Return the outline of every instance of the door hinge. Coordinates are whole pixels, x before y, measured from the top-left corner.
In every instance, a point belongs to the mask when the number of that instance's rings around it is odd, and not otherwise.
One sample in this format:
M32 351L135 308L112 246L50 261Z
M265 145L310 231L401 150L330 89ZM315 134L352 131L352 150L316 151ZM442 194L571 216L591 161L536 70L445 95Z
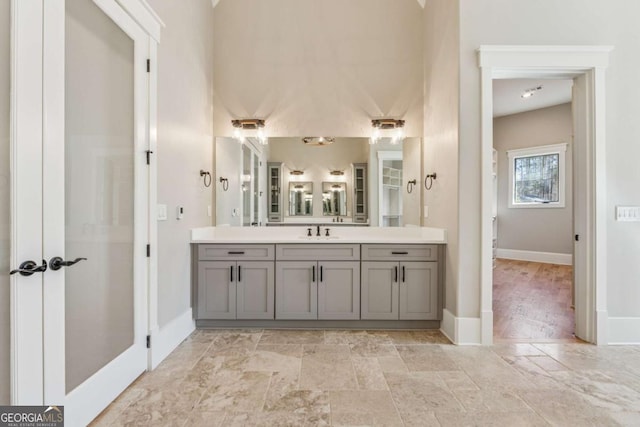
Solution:
M147 244L146 247L146 256L149 257L150 257L151 253L151 248L150 244Z
M146 68L148 73L150 73L150 59L147 59L146 62Z
M575 241L579 241L579 236L577 233L575 236Z
M152 336L148 335L146 337L146 348L149 349L151 348L151 337Z
M153 151L149 150L146 150L146 164L149 165L150 165L150 155L153 154Z

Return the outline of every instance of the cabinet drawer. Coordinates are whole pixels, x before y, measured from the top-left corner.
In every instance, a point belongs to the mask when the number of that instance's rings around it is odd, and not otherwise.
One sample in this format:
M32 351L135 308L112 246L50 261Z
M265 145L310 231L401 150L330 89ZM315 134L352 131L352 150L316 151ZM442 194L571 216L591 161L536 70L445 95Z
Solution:
M436 261L438 256L438 245L398 245L376 244L369 245L362 245L362 260L365 261L417 261Z
M198 248L198 260L257 260L274 260L274 245L234 245L200 244Z
M276 245L276 260L312 260L341 261L360 260L360 246L348 244L328 244L321 243L317 244L296 244Z

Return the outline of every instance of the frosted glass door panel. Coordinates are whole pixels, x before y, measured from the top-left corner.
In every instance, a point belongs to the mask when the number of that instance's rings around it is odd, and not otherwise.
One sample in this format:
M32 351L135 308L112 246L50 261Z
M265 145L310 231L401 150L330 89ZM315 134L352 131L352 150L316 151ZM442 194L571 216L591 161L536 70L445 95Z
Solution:
M134 282L133 250L134 232L134 42L90 0L66 0L65 147L65 259L84 257L88 259L66 269L66 390L71 391L132 345L134 341Z
M10 103L10 0L0 0L0 405L8 405L10 401L10 292L9 283L10 241L10 173L9 167Z

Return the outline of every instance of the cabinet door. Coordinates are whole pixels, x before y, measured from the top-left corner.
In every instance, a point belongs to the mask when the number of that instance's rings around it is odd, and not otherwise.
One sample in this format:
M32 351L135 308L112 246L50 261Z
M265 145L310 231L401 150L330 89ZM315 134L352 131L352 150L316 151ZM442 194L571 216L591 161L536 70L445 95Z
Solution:
M237 290L237 311L236 315L237 319L274 319L274 262L238 262L236 282Z
M400 266L400 320L434 320L438 319L438 285L437 262L402 262Z
M269 187L268 194L268 220L274 222L278 222L282 221L282 203L281 188L282 182L281 167L281 163L268 163L267 169L268 171L268 183Z
M360 319L360 262L323 261L318 263L319 268L318 285L318 319Z
M398 320L398 296L399 262L382 262L362 262L361 305L361 319L369 319Z
M198 302L197 313L199 319L236 319L236 284L235 280L236 270L236 263L231 261L200 261L198 264Z
M317 281L319 272L315 261L284 261L276 263L276 319L317 319Z

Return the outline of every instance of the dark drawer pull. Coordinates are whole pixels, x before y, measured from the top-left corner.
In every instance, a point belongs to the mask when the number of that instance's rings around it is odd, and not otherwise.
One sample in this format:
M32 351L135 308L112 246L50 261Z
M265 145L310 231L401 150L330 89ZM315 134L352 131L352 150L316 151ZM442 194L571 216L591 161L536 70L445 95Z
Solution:
M243 251L229 251L228 254L231 255L243 255L246 253Z
M230 282L233 282L234 278L233 271L234 267L232 266L230 266Z
M406 251L392 251L392 255L408 255L408 252Z
M313 265L312 268L312 282L315 282L316 281L315 270L315 265Z
M394 282L398 283L398 267L397 264L394 268L395 273L395 277Z

